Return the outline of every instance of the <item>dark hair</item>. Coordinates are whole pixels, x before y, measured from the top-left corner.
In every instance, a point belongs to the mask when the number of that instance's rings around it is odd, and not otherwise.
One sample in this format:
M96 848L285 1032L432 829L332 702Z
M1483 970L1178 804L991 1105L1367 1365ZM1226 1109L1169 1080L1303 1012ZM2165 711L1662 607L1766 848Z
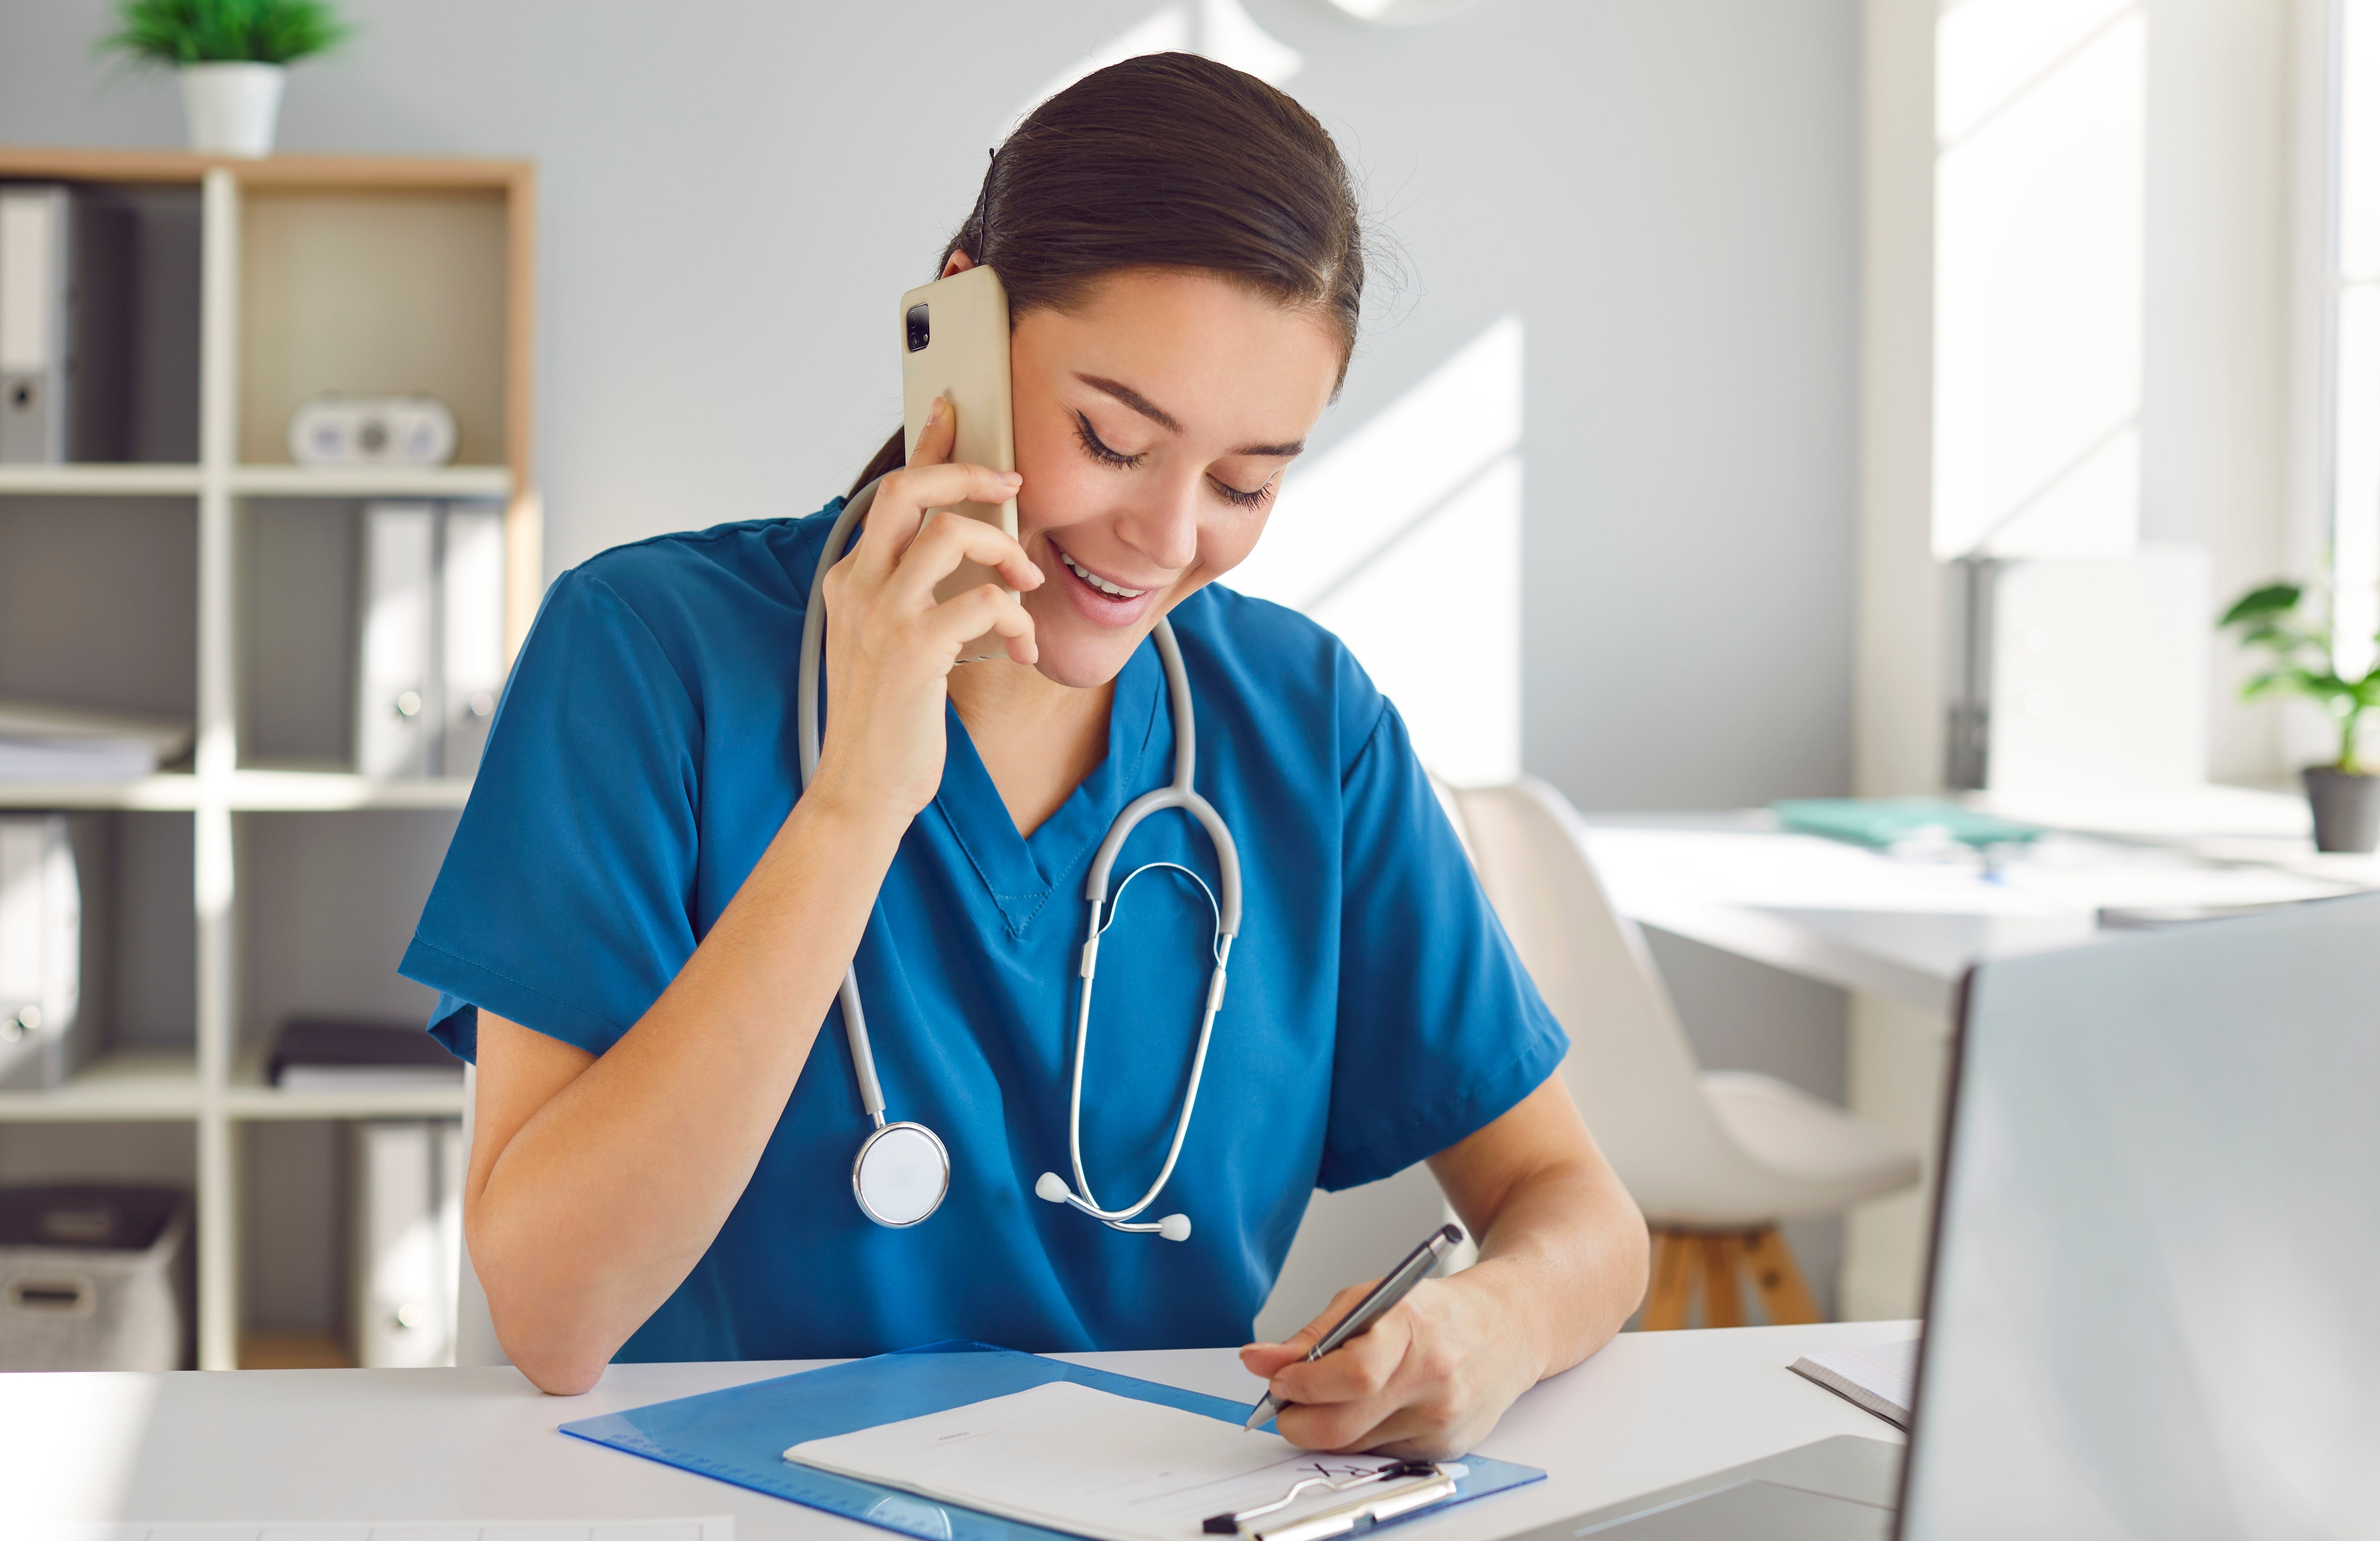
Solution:
M1325 320L1341 337L1341 377L1355 341L1365 273L1364 229L1352 181L1330 137L1315 117L1291 97L1248 74L1195 55L1173 53L1134 57L1088 75L1037 106L996 151L974 208L945 248L936 272L958 250L999 272L1014 319L1038 309L1071 309L1101 277L1132 268L1167 267L1203 271ZM905 462L903 432L896 431L854 482L854 490Z

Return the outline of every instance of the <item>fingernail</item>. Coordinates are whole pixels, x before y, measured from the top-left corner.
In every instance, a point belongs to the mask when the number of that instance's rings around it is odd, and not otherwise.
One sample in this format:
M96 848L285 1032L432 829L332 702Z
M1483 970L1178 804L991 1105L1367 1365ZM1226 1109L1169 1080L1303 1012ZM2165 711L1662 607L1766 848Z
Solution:
M1011 487L1021 487L1022 479L1021 474L1013 471L1000 473L1002 479Z
M931 403L926 426L929 428L938 424L941 419L946 410L946 401L938 395Z

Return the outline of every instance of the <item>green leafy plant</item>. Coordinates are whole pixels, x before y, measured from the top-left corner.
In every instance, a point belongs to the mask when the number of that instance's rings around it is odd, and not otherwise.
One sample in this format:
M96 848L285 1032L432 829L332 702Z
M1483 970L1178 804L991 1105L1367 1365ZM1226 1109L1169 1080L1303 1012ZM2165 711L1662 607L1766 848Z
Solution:
M2241 646L2268 649L2274 665L2247 681L2241 691L2247 698L2291 694L2313 700L2337 719L2341 735L2340 754L2333 769L2350 774L2365 773L2358 757L2358 737L2364 711L2380 707L2380 664L2351 679L2337 672L2331 624L2312 617L2307 586L2279 581L2254 588L2237 601L2217 624L2221 629L2239 629Z
M203 63L249 62L281 65L323 52L342 42L350 32L326 0L116 0L118 30L102 41L100 47L144 63L173 67Z

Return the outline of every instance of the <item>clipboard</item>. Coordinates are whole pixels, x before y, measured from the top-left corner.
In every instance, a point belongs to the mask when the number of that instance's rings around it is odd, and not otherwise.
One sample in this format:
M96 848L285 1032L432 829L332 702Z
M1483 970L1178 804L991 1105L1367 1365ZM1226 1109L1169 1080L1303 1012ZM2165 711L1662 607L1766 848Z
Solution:
M927 1541L1070 1541L1064 1533L971 1510L783 1460L781 1452L794 1444L943 1411L1062 1380L1239 1424L1247 1409L1224 1399L977 1342L953 1340L563 1425L560 1433ZM1473 1454L1452 1497L1380 1523L1391 1523L1541 1480L1544 1471Z

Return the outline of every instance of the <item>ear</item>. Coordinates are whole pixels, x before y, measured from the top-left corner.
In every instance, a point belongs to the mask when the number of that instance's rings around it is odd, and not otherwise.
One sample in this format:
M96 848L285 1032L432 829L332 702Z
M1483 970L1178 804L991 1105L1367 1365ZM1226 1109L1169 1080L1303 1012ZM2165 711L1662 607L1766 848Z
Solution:
M953 249L947 261L940 277L946 278L971 269L977 265L973 259L963 249Z

